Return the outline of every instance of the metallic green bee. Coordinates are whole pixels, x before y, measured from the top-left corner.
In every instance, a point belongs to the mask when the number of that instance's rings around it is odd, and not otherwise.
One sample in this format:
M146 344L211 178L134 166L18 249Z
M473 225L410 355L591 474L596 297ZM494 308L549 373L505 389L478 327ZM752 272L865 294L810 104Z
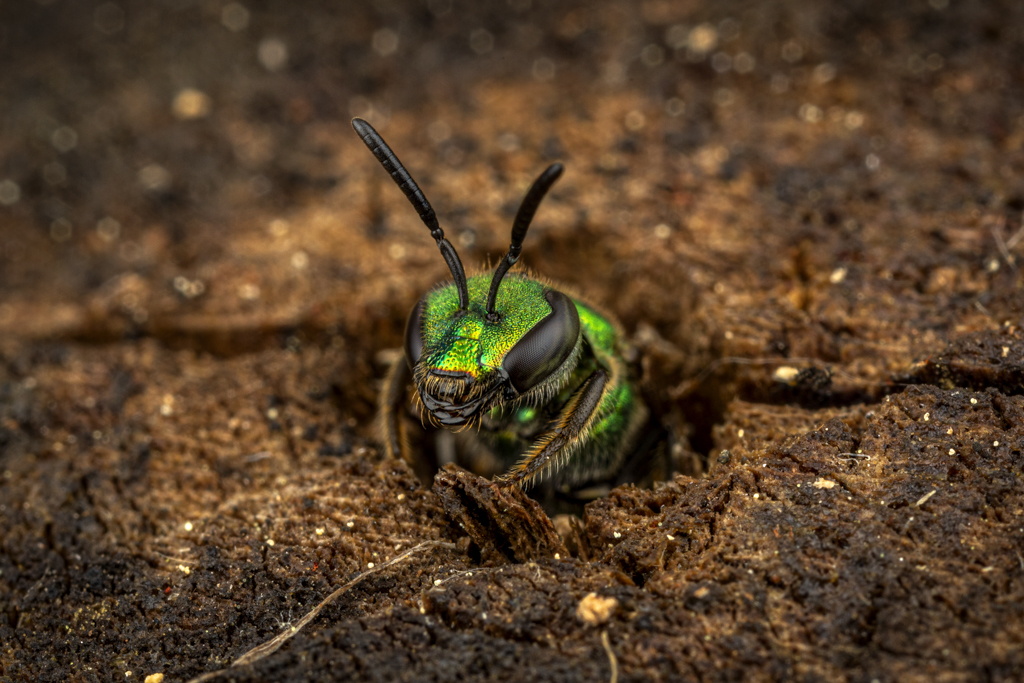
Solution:
M518 261L524 237L543 197L561 175L564 166L552 163L535 181L525 196L514 221L510 249L494 271L467 277L453 245L447 240L427 199L391 149L369 123L357 118L351 122L360 137L411 202L437 244L455 280L427 292L413 308L405 329L404 359L397 360L388 375L380 403L383 442L387 454L409 458L400 420L410 376L416 389L414 401L422 416L435 426L464 433L469 451L490 461L499 485L524 487L550 475L560 490L597 492L630 476L639 451L650 449L646 435L649 416L625 357L629 349L616 323L593 306L527 274L505 274Z

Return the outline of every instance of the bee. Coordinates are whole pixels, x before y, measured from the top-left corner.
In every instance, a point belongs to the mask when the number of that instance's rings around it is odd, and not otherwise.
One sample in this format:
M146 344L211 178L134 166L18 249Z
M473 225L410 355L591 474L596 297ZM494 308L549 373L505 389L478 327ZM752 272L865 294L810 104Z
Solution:
M416 303L405 323L404 356L393 363L380 395L379 420L385 454L410 459L402 418L410 382L414 387L413 404L423 420L438 428L461 432L467 451L490 463L496 485L526 488L549 477L558 491L575 500L592 498L635 474L637 459L650 449L650 414L641 396L633 366L625 360L632 353L616 321L595 306L545 280L522 272L508 273L520 258L523 241L542 200L563 172L563 164L553 163L533 182L519 208L512 227L510 248L493 271L467 276L459 256L446 237L427 198L388 145L370 124L358 117L351 122L356 132L409 200L432 235L451 273L453 281L437 285Z

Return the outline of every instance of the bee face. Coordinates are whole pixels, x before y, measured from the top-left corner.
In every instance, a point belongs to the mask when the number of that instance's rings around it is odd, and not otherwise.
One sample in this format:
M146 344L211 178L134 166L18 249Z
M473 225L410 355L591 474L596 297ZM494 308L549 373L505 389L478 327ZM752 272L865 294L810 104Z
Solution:
M485 273L468 280L470 305L465 309L459 309L456 289L451 285L429 292L414 307L406 324L405 351L423 408L435 423L449 427L472 424L494 406L506 401L541 393L561 379L560 368L578 352L581 343L579 316L574 304L567 296L527 277L510 275L498 296L494 315L489 315L484 305L491 277Z

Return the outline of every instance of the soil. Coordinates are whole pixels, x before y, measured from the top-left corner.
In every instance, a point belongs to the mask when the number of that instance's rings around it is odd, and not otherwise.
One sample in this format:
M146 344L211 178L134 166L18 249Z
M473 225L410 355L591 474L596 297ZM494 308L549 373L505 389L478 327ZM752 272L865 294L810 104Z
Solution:
M913 2L509 2L241 3L202 0L146 3L39 0L0 7L3 121L0 131L0 681L383 680L1015 681L1024 678L1024 139L1024 6L1017 2ZM373 424L376 395L412 304L447 271L427 231L348 125L354 115L376 124L422 186L466 264L494 263L505 250L516 205L537 173L557 158L568 169L539 212L522 257L532 271L560 281L617 316L642 357L645 399L673 436L674 477L649 489L621 486L577 516L548 517L533 500L452 468L426 487L408 463L382 457ZM289 640L231 668L242 655L286 632ZM299 620L340 586L345 589L301 630ZM434 448L428 433L412 435L418 449Z

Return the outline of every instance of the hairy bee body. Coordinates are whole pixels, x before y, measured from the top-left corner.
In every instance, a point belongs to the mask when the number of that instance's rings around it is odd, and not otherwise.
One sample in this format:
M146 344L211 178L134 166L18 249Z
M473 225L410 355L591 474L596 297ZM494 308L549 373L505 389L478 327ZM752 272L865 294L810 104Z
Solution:
M518 260L523 239L542 198L562 173L562 166L554 163L538 177L524 199L513 226L511 248L495 270L467 278L455 250L446 239L427 200L392 151L369 124L357 119L352 125L412 203L433 235L452 273L453 282L436 287L421 298L410 313L405 330L404 358L397 360L388 375L380 402L381 437L387 454L410 459L402 416L408 403L407 388L413 386L413 406L424 423L458 432L474 469L493 477L501 485L526 487L546 478L554 483L553 490L588 499L621 481L638 478L631 471L649 448L648 412L627 359L631 352L614 319L588 303L539 278L523 273L505 274Z
M615 483L637 440L638 431L647 423L648 411L631 376L631 369L623 359L626 350L617 328L609 319L578 299L572 298L581 321L582 347L572 369L566 369L562 387L547 400L531 404L514 404L493 409L483 418L479 431L468 431L469 453L492 453L500 470L494 474L512 471L552 426L558 424L569 403L585 383L599 370L609 374L608 386L601 393L592 419L578 437L560 450L553 466L552 480L556 487L565 490L577 490L581 487L593 488L594 484Z

